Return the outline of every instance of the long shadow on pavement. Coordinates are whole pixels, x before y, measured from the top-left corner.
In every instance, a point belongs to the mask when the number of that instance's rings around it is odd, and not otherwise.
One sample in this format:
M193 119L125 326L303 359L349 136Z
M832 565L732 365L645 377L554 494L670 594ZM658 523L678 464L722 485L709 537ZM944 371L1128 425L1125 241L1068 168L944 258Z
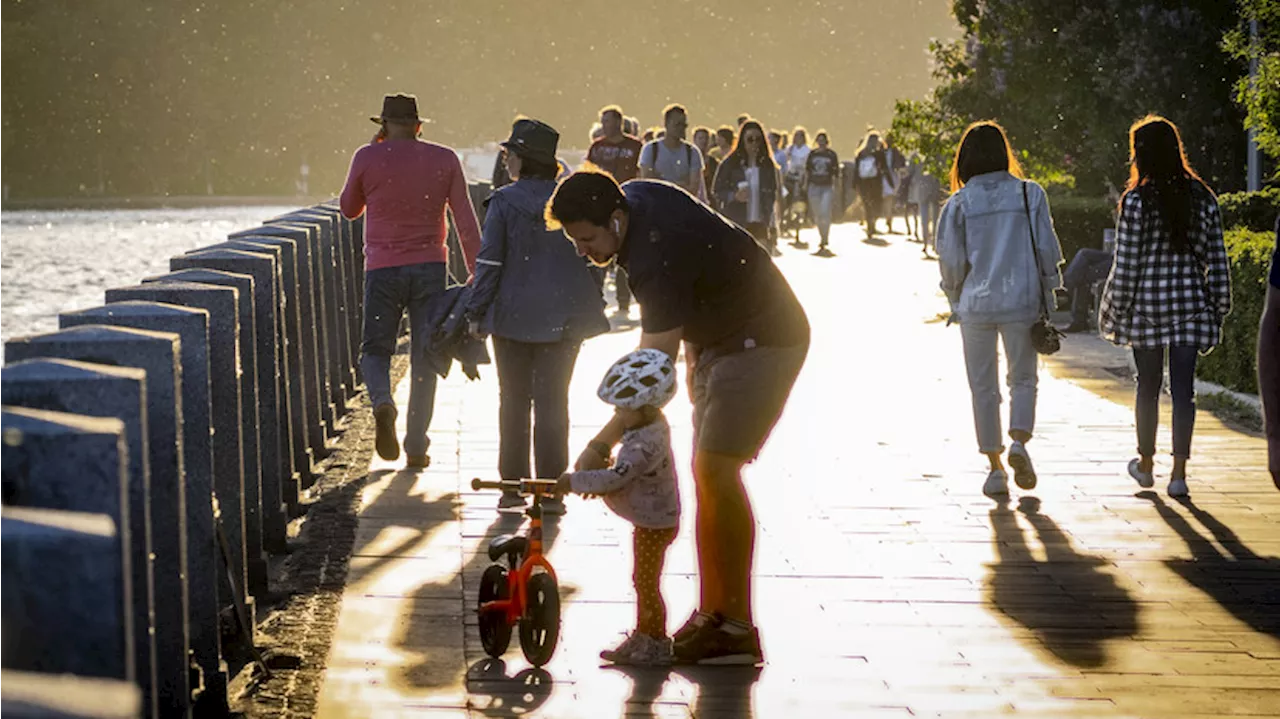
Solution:
M627 717L656 719L669 714L655 708L655 702L662 696L664 688L673 673L696 687L697 691L690 711L693 717L721 717L739 719L754 717L751 692L762 671L757 667L679 665L670 667L648 667L609 665L605 669L626 675L632 682L631 692L620 711Z
M467 557L457 573L423 585L410 598L406 616L414 618L395 640L396 647L421 658L420 662L403 667L402 678L406 684L418 689L455 687L459 680L465 679L468 696L489 696L488 708L483 710L486 716L518 716L527 712L529 704L540 705L551 694L553 678L542 669L524 670L509 678L505 672L505 662L485 657L467 666L468 645L473 646L474 627L466 619L475 609L480 575L492 563L487 554L489 540L498 535L527 532L526 516L520 512L495 512L495 518L484 530L474 553ZM543 529L543 552L550 554L558 536L558 520L546 520ZM440 649L452 641L456 646L458 630L463 631L461 662ZM574 592L572 587L560 585L561 606ZM515 627L509 652L520 653L518 632ZM461 583L463 590L459 598L455 583Z
M1058 660L1080 668L1098 668L1107 663L1106 641L1135 635L1139 627L1139 606L1105 569L1108 563L1098 557L1077 553L1066 536L1053 520L1040 512L1040 501L1033 497L1023 497L1017 514L1003 503L989 512L999 562L991 566L987 581L988 596L1002 614L1033 632L1039 644ZM1046 561L1036 559L1017 520L1018 513L1022 513L1045 548Z
M1185 542L1193 558L1165 560L1165 564L1187 582L1210 597L1239 620L1259 632L1280 638L1280 558L1259 556L1241 542L1236 534L1211 514L1187 499L1179 501L1226 551L1225 555L1216 548L1213 543L1194 528L1186 519L1155 492L1145 490L1136 496L1151 502L1160 516Z
M435 531L449 523L457 501L457 493L449 493L430 501L422 502L419 508L408 501L409 493L418 482L419 474L417 470L404 469L394 472L384 469L371 473L365 488L375 484L390 473L392 478L371 503L360 510L359 515L379 522L384 529L394 527L412 530L393 545L378 548L376 556L364 556L373 538L369 538L353 547L352 557L362 557L348 571L347 582L352 583L400 559L403 552L420 543ZM431 522L424 526L423 518Z

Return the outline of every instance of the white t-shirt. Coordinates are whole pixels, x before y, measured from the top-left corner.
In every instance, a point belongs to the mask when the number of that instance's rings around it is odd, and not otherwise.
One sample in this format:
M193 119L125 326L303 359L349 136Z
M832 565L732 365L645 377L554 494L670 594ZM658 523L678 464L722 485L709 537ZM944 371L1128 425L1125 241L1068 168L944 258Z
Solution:
M746 219L748 223L758 223L763 221L762 203L760 196L760 169L758 165L745 167L745 175L748 186L747 214Z
M701 152L688 142L682 142L680 146L673 150L665 145L663 140L655 140L643 146L639 160L639 166L654 173L658 178L680 186L702 199L702 178L703 164Z
M807 159L811 151L809 146L806 145L802 146L793 146L787 149L787 153L786 174L798 176L803 174L806 165Z

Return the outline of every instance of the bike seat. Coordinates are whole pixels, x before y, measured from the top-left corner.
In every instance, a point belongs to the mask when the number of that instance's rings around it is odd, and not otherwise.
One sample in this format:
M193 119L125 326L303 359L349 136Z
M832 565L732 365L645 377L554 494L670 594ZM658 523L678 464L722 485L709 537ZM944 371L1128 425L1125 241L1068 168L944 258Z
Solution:
M495 537L489 542L488 555L492 561L498 561L502 556L514 553L518 556L523 556L527 550L528 542L527 537L507 534Z

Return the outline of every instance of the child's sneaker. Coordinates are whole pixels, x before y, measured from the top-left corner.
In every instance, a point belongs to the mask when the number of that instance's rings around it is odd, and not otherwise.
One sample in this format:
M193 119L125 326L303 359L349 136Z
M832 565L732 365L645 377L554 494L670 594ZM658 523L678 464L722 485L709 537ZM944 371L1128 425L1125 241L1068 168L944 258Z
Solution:
M619 665L650 666L666 666L671 664L673 656L672 641L669 637L657 638L641 632L635 632L628 635L616 648L603 650L600 654L602 659Z

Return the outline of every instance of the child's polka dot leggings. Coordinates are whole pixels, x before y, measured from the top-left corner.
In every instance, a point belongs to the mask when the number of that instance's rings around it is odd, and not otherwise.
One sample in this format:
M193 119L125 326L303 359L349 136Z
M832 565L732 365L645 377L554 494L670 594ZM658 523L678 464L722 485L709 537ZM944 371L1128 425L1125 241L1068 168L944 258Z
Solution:
M638 527L634 528L633 542L634 560L633 580L637 599L637 631L656 637L666 637L666 607L660 590L660 580L667 550L674 540L678 531L677 527L656 529Z

